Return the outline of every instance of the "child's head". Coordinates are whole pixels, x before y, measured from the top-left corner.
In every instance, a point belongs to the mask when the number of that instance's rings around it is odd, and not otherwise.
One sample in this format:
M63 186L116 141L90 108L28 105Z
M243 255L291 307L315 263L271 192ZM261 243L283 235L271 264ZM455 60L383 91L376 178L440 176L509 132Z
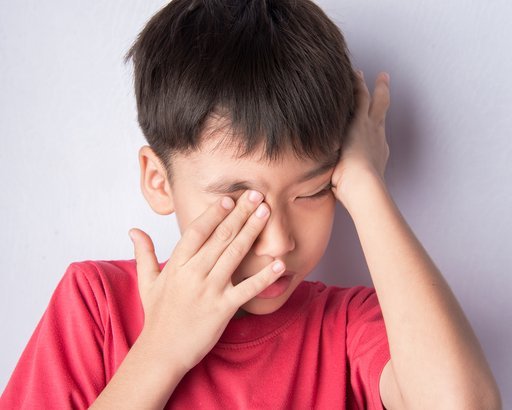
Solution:
M140 150L142 191L152 208L160 214L175 212L181 231L221 195L231 195L236 199L248 187L263 193L271 211L270 219L251 250L232 277L234 283L254 274L274 258L280 257L297 276L288 292L277 300L251 301L242 308L253 313L267 313L279 307L321 257L327 245L332 225L335 201L328 187L344 136L355 107L353 87L355 79L344 40L339 30L315 4L308 0L174 0L149 20L126 56L126 61L133 60L139 124L149 144Z

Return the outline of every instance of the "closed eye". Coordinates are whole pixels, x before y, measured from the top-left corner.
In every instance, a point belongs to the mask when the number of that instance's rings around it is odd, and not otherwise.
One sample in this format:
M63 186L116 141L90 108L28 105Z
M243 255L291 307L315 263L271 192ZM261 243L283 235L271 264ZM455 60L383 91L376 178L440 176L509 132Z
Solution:
M331 191L332 187L332 184L330 184L324 188L316 193L312 195L308 196L299 197L300 199L313 200L320 199L329 194L333 192Z
M332 188L333 186L330 182L329 184L319 191L311 195L297 197L297 199L312 200L316 200L321 199L326 196L332 193ZM232 195L228 195L236 202L243 193L243 189L239 189L232 193Z

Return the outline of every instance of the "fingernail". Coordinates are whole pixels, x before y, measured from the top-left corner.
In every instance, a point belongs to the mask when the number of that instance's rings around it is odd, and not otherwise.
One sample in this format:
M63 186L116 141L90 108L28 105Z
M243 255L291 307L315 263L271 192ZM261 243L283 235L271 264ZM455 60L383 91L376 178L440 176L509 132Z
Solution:
M234 202L232 198L228 197L223 197L221 201L221 205L224 209L229 210L231 210L234 206Z
M133 231L131 230L129 230L128 234L132 242L134 242L133 233Z
M249 200L254 203L258 203L259 202L263 199L263 195L260 192L252 190L249 193Z
M262 218L266 217L269 213L269 211L267 207L263 204L260 204L255 213L257 217Z
M387 83L389 84L390 82L390 77L389 73L384 73L384 77Z
M275 273L279 273L283 271L284 269L285 268L283 263L279 261L278 261L273 264L272 269Z

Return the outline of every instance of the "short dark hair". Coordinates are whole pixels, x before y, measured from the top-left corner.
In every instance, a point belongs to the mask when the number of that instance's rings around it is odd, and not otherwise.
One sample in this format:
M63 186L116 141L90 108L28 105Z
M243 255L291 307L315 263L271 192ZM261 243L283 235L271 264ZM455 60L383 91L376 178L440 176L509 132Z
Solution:
M173 153L194 150L199 146L208 119L218 117L226 119L241 156L252 152L260 143L264 144L265 157L272 161L290 147L297 156L318 159L332 156L334 150L343 145L343 139L355 108L354 85L356 76L350 62L348 49L340 29L311 0L173 0L149 20L125 56L124 62L134 59L134 82L139 124L149 145L169 171Z

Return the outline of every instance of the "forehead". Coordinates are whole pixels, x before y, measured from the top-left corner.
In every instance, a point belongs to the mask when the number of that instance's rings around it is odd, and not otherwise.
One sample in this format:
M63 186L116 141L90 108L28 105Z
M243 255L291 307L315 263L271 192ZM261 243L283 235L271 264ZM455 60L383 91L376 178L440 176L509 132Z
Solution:
M273 166L278 166L284 162L290 165L292 161L303 166L313 166L318 163L332 162L338 158L340 143L335 141L333 146L328 148L323 144L317 147L303 148L302 143L298 138L293 139L289 137L274 136L268 140L264 137L254 139L246 137L241 131L234 130L229 112L218 106L217 109L208 116L202 128L197 149L188 152L192 158L198 158L203 154L214 158L227 159L237 162L255 162L262 165Z

